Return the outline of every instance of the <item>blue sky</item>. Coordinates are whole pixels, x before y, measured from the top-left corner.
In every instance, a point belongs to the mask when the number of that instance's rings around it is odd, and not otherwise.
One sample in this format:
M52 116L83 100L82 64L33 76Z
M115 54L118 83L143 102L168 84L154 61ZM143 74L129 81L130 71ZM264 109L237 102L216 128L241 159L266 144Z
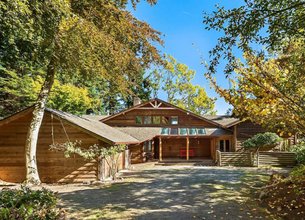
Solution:
M158 0L158 2L155 6L151 6L144 1L141 2L134 11L130 6L129 9L137 18L150 24L155 29L159 31L163 34L162 38L165 42L164 47L160 48L161 52L171 55L176 58L178 62L186 64L192 69L196 71L196 76L192 84L198 84L205 88L210 97L217 97L216 106L217 114L225 114L229 106L222 98L220 98L210 86L208 81L204 77L205 68L201 63L209 59L208 52L211 49L215 46L218 37L222 34L214 31L208 31L204 29L203 18L203 12L212 12L215 8L216 4L229 8L240 6L243 1L239 0ZM228 81L220 71L216 75L217 80L220 85L224 87L228 87ZM166 99L165 94L160 94L159 98Z

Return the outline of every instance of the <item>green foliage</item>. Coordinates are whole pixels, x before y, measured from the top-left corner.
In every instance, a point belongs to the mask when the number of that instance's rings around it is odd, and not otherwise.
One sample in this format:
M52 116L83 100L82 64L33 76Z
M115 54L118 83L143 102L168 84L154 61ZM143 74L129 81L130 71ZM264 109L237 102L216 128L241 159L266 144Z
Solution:
M118 168L120 153L124 151L126 149L126 145L115 145L106 147L102 147L97 144L92 145L87 148L82 148L81 145L81 141L77 141L73 142L66 142L62 144L54 144L50 146L51 150L60 151L64 151L64 153L65 157L69 157L73 154L76 154L82 157L87 160L94 160L94 159L100 162L102 158L103 159L104 159L108 165L110 169L110 174L113 180L116 178L116 174L118 170Z
M304 159L305 157L304 158L305 153L304 155L305 150L302 151L304 151L303 154L303 164L300 165L294 168L293 169L290 174L290 178L291 177L293 181L303 181L304 183L305 177L305 161ZM302 191L305 192L305 189Z
M290 149L290 151L296 153L296 159L299 164L301 164L305 165L305 141L301 141L301 142L297 144L292 146Z
M223 97L234 107L234 113L240 117L251 120L285 136L290 136L294 133L305 133L305 93L304 82L305 78L304 70L305 54L304 50L305 40L304 36L305 26L305 22L303 18L305 14L305 2L301 0L269 0L271 1L257 0L249 1L245 0L243 5L232 9L226 9L220 6L216 6L218 9L210 14L205 14L204 21L208 30L212 29L222 32L223 36L219 37L216 45L210 52L211 57L206 75L210 80L218 93ZM233 88L226 89L220 88L213 76L216 72L220 62L223 58L228 61L224 71L231 81ZM239 48L243 53L245 62L241 61L235 55ZM233 70L237 75L229 75Z
M1 190L0 195L0 219L6 220L13 219L28 219L43 220L47 219L51 220L60 219L64 219L62 211L56 207L58 200L57 196L52 192L46 189L38 190L32 190L26 187L22 186L20 190L12 189L5 189Z
M263 0L251 0L253 1L244 0L244 4L238 7L230 9L226 9L221 6L216 5L216 11L213 11L211 14L205 13L204 20L203 22L206 26L207 31L212 29L222 33L222 36L218 38L218 41L215 47L210 51L211 59L208 69L209 73L215 73L217 69L216 68L223 58L229 61L226 67L227 74L235 69L236 57L234 53L238 47L243 52L253 51L255 47L261 50L261 48L256 46L266 47L272 51L279 51L283 47L283 43L291 40L292 39L302 38L304 43L304 38L305 22L303 18L305 14L305 2L302 0L271 0L267 1Z
M166 64L163 70L156 71L158 70L153 71L151 78L153 83L151 84L155 94L161 88L167 95L167 101L181 108L189 110L200 115L209 114L215 114L214 107L215 99L209 97L206 93L205 89L198 85L193 85L191 81L193 80L196 73L192 70L190 70L188 66L184 64L178 63L172 56L168 56Z
M301 133L305 132L305 72L303 66L305 63L305 55L304 44L295 40L287 45L284 53L279 53L277 57L269 58L262 56L254 56L251 52L244 55L246 63L238 62L235 70L236 76L235 80L231 80L233 86L229 89L224 89L219 87L216 82L212 78L211 80L217 92L229 102L234 108L234 113L240 117L251 120L266 127L270 130L280 133L281 136L290 136L296 132Z
M158 65L162 63L161 55L154 45L161 44L160 33L150 27L147 23L140 21L131 15L126 9L128 1L124 0L109 1L105 0L91 1L41 1L17 0L0 2L0 89L0 116L6 116L34 103L37 99L30 89L31 79L35 84L42 85L37 75L44 80L48 68L55 67L56 77L61 86L53 91L53 100L49 101L49 106L74 113L83 113L85 108L89 107L95 110L106 111L113 106L113 100L117 100L114 105L116 107L120 105L120 101L129 102L128 97L133 95L138 89L130 89L130 80L143 78L143 70L153 64ZM142 87L140 80L135 80L134 85ZM107 98L111 96L115 97L109 103ZM140 1L131 0L134 6ZM155 0L149 0L148 3L155 4ZM102 102L107 108L101 109ZM14 77L7 74L13 73ZM84 91L86 86L89 91ZM74 95L68 95L69 91Z
M271 146L275 147L276 144L282 140L277 134L269 132L265 132L267 133L261 133L257 134L243 142L242 145L245 149L258 149L262 147Z

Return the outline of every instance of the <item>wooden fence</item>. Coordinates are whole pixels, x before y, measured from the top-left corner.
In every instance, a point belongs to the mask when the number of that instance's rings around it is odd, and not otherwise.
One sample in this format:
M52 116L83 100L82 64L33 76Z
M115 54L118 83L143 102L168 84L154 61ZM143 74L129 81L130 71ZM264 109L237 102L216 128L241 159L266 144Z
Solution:
M218 166L237 166L241 167L258 166L264 166L268 165L273 166L283 166L290 167L296 165L296 157L295 153L287 152L260 152L256 153L246 152L223 152L217 151L217 158L216 158Z
M292 166L296 165L296 157L295 153L289 152L259 152L257 162L259 166L263 165L278 166Z
M252 153L248 152L223 152L217 151L217 162L219 166L245 166L245 167L249 166L253 166L253 157Z

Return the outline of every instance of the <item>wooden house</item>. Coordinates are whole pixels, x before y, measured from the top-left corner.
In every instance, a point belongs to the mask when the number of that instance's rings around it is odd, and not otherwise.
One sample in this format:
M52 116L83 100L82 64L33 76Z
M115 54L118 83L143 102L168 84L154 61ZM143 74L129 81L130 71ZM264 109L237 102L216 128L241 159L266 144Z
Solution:
M58 182L80 182L98 180L101 176L106 176L107 168L101 171L101 165L94 161L87 161L76 155L66 159L63 152L51 151L49 146L55 143L64 143L68 141L81 141L81 147L87 147L98 143L101 148L116 144L127 144L130 153L122 153L120 160L120 169L124 169L131 156L131 163L144 163L148 158L163 161L169 160L188 161L201 161L208 160L212 162L216 160L216 151L232 152L240 150L240 143L255 134L264 131L260 126L247 122L243 122L238 119L227 116L202 116L182 109L159 99L154 99L144 103L140 103L119 113L109 116L89 116L81 117L60 111L46 109L39 135L37 147L37 153L38 171L42 181L51 183ZM25 178L25 168L24 147L29 124L32 116L33 106L0 121L0 179L10 182L22 182Z
M132 155L132 162L137 163L144 162L148 156L160 161L167 160L203 160L205 159L216 160L216 150L225 151L236 151L240 149L240 143L247 138L251 137L252 135L264 131L261 127L252 123L240 121L238 118L234 118L227 116L201 116L185 110L159 99L154 99L147 102L136 105L126 110L102 119L100 121L129 135L137 139L140 143L128 145Z

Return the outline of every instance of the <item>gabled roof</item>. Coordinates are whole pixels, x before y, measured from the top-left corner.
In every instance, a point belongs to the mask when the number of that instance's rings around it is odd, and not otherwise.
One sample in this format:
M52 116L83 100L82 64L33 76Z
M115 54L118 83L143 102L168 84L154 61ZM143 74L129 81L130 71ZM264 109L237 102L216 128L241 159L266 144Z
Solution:
M82 115L81 117L92 120L99 121L107 117L109 117L109 115Z
M139 141L131 136L120 131L99 121L88 119L78 116L65 112L57 110L46 108L46 112L47 111L61 118L70 123L75 125L92 134L97 135L97 138L100 138L105 139L112 142L112 143L119 144L138 143Z
M205 115L204 117L217 123L221 125L222 127L227 128L228 128L237 124L241 122L242 121L238 118L232 117L233 116L223 115Z
M112 115L101 120L99 121L105 122L113 118L131 111L137 109L141 108L141 107L153 102L155 102L155 101L163 104L169 107L174 108L180 111L197 118L214 125L221 127L221 126L219 123L215 122L214 121L204 117L204 116L199 115L187 110L186 110L174 105L160 99L156 98L155 98L148 101L132 107L115 114Z
M141 142L148 141L146 140L151 140L155 137L161 134L161 128L159 127L115 127L119 130L135 138Z
M103 123L99 121L87 119L82 117L78 116L65 112L52 109L46 108L45 111L50 113L65 121L73 126L76 126L85 132L95 137L108 143L115 144L123 144L138 143L139 141L131 136L120 131ZM4 124L9 123L33 111L33 106L25 109L1 120L0 121L0 126Z

